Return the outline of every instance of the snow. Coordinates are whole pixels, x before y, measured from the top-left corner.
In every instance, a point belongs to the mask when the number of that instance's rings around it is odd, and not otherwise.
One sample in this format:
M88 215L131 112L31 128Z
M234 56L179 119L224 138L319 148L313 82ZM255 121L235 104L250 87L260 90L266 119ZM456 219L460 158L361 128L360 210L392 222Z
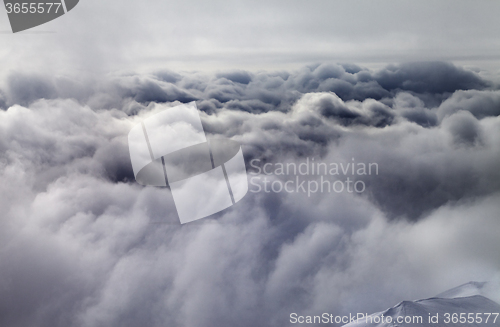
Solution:
M350 323L343 326L348 327L403 327L407 326L434 327L440 327L461 326L465 327L488 326L500 326L500 315L493 315L489 316L485 313L500 313L500 305L484 295L491 294L493 288L488 283L480 282L471 282L438 294L436 297L415 301L404 301L393 307L385 311L376 313L360 319L356 322ZM463 319L468 319L464 324ZM486 323L486 317L490 318ZM462 316L462 323L459 321ZM432 321L429 318L434 317Z

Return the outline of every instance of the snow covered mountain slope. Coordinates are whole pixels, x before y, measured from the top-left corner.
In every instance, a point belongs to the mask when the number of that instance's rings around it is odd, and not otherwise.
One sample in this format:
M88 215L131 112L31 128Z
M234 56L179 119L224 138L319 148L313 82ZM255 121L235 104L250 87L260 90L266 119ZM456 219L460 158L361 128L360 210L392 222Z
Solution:
M484 291L487 287L486 288L487 282L476 282L472 281L441 293L435 296L439 298L449 298L466 297L476 295L484 295Z
M470 282L462 285L439 294L435 297L444 298L453 298L470 296L477 295L481 295L490 299L500 304L500 286L498 283L488 282Z
M399 327L410 326L433 327L445 327L458 326L463 327L490 326L500 326L500 305L484 295L493 291L488 283L471 282L441 293L433 298L415 301L404 301L393 307L385 311L362 317L355 322L343 326L348 327Z

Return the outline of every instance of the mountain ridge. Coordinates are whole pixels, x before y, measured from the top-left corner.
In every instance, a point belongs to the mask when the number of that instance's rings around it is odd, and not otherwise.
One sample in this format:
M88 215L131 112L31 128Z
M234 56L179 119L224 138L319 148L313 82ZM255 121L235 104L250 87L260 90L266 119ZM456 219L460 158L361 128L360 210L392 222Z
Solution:
M489 326L500 326L500 304L485 296L492 290L488 290L489 284L485 282L470 282L440 293L434 297L413 301L403 301L394 306L383 311L372 314L362 318L357 321L344 325L344 327L404 327L409 326L432 327L446 327L455 326L466 327Z

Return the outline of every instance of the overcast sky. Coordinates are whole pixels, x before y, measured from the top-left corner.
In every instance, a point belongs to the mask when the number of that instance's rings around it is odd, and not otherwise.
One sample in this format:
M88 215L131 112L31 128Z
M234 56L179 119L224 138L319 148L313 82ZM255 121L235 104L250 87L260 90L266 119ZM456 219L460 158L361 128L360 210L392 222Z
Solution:
M339 62L354 62L371 66L403 61L428 60L451 60L473 66L498 69L500 42L499 2L486 0L478 1L377 1L365 0L343 1L209 1L149 1L145 3L126 0L115 1L82 0L74 10L61 18L27 31L12 35L5 10L1 10L0 59L5 67L22 70L37 68L66 73L70 70L105 72L120 70L141 70L156 69L160 66L175 70L214 70L231 68L248 69L283 69L296 68L303 64L328 61Z

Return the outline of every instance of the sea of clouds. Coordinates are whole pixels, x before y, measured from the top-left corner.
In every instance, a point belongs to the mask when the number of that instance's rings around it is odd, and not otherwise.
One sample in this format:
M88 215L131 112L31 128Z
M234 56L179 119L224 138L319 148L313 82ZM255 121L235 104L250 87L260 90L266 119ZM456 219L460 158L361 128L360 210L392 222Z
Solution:
M231 71L216 73L179 73L162 69L150 74L115 74L95 78L13 72L1 82L0 94L0 325L9 327L188 326L289 326L289 316L293 311L301 315L368 313L382 310L405 299L425 298L471 280L498 280L500 272L500 169L500 86L476 73L446 62L394 64L374 72L356 65L316 64L294 71L261 72ZM249 193L238 204L213 217L181 226L168 188L142 187L135 182L128 152L127 133L144 118L168 106L192 101L197 103L206 133L226 136L241 143L247 164L255 158L263 162L301 162L309 157L326 162L377 162L379 175L366 176L367 190L362 193L318 193L311 197L298 193Z

